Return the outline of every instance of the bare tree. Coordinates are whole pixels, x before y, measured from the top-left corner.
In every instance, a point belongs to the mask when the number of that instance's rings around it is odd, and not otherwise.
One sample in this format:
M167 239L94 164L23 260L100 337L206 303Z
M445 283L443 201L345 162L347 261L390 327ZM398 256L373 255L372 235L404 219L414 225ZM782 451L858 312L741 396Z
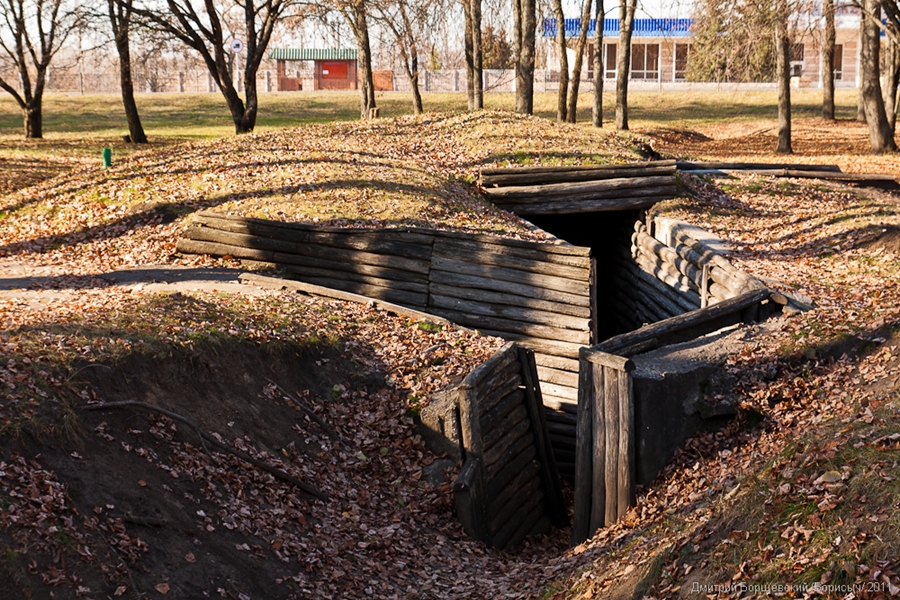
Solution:
M82 12L78 5L70 5L64 0L0 0L0 17L6 25L0 27L0 48L4 54L3 61L11 64L19 79L20 92L14 83L0 78L0 87L12 96L23 112L24 134L26 138L43 138L42 103L50 62L62 46L71 32L83 23Z
M236 4L225 6L214 0L165 0L164 6L152 0L142 0L143 4L133 9L146 25L165 35L171 35L199 54L222 93L230 110L237 134L251 132L255 126L258 109L256 75L277 22L293 4L291 0L237 0ZM246 102L242 100L235 85L229 35L226 23L228 9L233 9L241 15L242 35L246 57L243 61L243 79Z
M372 57L369 33L367 0L350 0L340 4L339 9L352 30L357 43L360 87L361 96L360 113L361 120L377 117L377 112L372 71Z
M483 60L481 26L482 28L482 15L481 0L462 0L465 21L464 25L465 31L464 39L465 51L465 59L467 78L467 97L469 110L483 110Z
M622 0L620 7L620 24L616 90L616 129L629 130L628 117L627 90L630 73L631 51L631 41L637 0Z
M775 14L776 24L775 28L776 38L776 75L778 87L778 139L776 153L792 153L791 134L790 67L790 38L788 34L788 9L786 0L776 0L776 9Z
M602 100L604 77L603 50L603 33L605 17L604 0L597 0L596 4L595 21L594 55L593 60L593 78L594 88L592 114L592 124L596 127L602 127L603 121L603 115Z
M877 0L863 0L862 22L863 40L861 58L862 73L860 93L863 100L866 122L868 126L871 152L876 153L892 152L897 150L892 129L887 117L880 82L880 19L882 12L881 2Z
M133 12L133 0L107 0L109 18L119 58L120 84L123 104L129 129L129 139L134 143L147 143L147 138L141 122L134 96L134 91L131 64L130 41L130 34Z
M567 116L567 121L574 124L577 120L577 106L584 52L586 47L592 3L591 0L583 0L583 7L579 37L576 44L575 55L575 60L572 71L572 76L570 80L570 92L568 101Z
M516 87L516 112L524 114L533 114L535 54L536 4L535 0L513 0L514 18L514 40Z
M558 95L557 118L557 122L566 122L567 116L568 66L567 47L565 29L565 18L562 4L562 0L554 0L553 5L556 17L557 29L557 49L559 56L559 84Z
M835 13L834 0L824 0L823 10L825 19L822 75L823 79L823 98L822 117L826 120L835 121L835 107L834 94L835 90L834 75L835 37Z

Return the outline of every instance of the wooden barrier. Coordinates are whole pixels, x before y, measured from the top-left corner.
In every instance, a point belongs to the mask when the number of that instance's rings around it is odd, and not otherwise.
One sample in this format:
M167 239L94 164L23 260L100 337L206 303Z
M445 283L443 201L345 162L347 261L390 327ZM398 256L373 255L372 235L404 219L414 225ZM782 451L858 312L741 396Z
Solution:
M674 160L618 165L579 167L531 167L482 169L481 184L487 197L495 204L522 216L630 210L648 208L659 201L674 197L677 192Z
M504 549L516 547L526 536L545 532L550 525L562 527L569 523L545 421L533 352L510 343L472 372L457 387L440 392L422 412L420 419L432 435L426 437L439 451L449 449L451 455L463 459L463 466L454 486L455 501L460 522L469 535L496 547Z

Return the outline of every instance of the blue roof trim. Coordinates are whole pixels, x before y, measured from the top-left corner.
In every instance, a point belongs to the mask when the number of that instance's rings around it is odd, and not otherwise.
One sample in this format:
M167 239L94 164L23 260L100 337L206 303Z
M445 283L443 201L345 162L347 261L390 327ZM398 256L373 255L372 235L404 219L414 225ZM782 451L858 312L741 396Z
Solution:
M688 18L672 18L656 19L646 18L644 19L635 19L632 35L636 37L690 37L694 19ZM579 37L581 28L581 18L564 19L565 35L569 38ZM603 31L604 37L619 37L619 19L604 18ZM543 37L557 37L557 20L553 18L545 18L543 24ZM588 37L594 37L596 28L596 20L591 18L588 29Z

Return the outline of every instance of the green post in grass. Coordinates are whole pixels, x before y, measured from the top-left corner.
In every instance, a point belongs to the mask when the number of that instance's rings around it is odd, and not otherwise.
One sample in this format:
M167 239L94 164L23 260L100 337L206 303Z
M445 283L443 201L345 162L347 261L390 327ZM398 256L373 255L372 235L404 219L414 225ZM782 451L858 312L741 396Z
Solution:
M102 154L103 162L103 167L108 169L111 165L111 148L103 148Z

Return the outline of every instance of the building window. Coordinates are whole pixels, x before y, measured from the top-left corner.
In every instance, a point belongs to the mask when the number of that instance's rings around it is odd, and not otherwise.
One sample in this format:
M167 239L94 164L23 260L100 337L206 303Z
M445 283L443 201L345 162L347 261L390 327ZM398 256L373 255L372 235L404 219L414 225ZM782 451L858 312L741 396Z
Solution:
M659 44L639 44L632 44L631 78L637 80L659 80Z
M674 64L674 79L677 81L685 80L689 60L691 45L683 43L675 43Z
M842 80L843 70L843 44L836 44L834 48L834 58L833 62L834 70L834 80L838 81Z
M615 80L617 72L617 44L604 44L605 52L605 72L604 77L608 80Z
M804 50L804 44L793 44L790 49L789 55L790 61L790 77L801 77L803 74Z

